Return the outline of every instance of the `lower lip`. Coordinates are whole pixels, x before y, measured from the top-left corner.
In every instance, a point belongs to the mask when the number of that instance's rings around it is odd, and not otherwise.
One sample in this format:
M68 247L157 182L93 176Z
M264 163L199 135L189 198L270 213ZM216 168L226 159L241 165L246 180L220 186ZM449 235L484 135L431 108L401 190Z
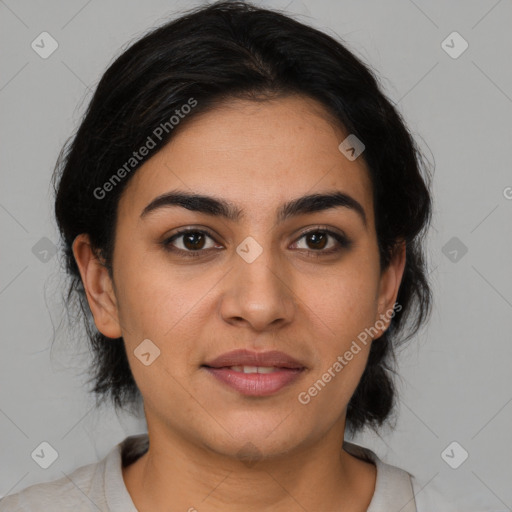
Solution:
M218 368L204 367L209 373L222 382L242 394L248 396L268 396L276 393L299 378L304 369L282 369L269 373L248 373L238 372L228 368Z

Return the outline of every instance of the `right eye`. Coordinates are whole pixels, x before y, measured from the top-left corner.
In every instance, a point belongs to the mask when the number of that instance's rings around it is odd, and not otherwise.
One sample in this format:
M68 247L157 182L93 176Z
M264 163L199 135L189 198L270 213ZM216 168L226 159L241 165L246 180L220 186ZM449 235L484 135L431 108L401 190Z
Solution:
M173 252L186 257L197 257L201 256L201 253L208 252L215 247L216 242L212 235L207 231L195 228L186 228L177 232L162 242L162 244L167 251ZM204 248L208 238L214 243L208 247ZM174 243L178 240L178 244ZM182 245L180 247L176 245Z

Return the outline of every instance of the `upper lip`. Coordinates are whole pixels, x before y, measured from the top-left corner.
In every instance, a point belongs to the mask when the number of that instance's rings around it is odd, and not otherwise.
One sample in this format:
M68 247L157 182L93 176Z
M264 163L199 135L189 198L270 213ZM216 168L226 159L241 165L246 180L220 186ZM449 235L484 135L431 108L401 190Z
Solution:
M254 352L243 349L231 351L223 354L212 360L202 365L215 368L238 366L273 367L291 368L294 369L301 369L305 366L292 357L285 353L278 351Z

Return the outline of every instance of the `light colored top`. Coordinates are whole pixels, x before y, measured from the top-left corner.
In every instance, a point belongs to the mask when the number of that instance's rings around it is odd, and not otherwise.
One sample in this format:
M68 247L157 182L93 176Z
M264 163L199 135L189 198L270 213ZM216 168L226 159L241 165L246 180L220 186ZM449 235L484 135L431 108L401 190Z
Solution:
M50 482L32 485L15 494L9 495L0 500L0 512L48 512L52 511L65 512L138 512L125 485L122 474L122 467L133 462L148 450L149 442L147 433L129 436L119 443L99 462L86 465L74 470L70 475ZM413 480L408 472L382 462L372 450L344 441L344 449L357 457L373 462L376 466L377 471L375 491L367 512L424 512L417 509L414 495Z

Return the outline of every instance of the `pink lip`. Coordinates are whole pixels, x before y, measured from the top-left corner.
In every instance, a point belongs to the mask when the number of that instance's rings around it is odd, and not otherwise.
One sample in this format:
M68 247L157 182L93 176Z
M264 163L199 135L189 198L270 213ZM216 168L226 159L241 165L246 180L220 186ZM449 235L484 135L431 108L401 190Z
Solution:
M221 355L215 359L204 364L206 366L214 368L218 368L234 366L249 366L272 367L278 367L292 369L301 369L306 367L298 361L287 354L279 351L255 352L243 349L239 349Z
M241 372L237 372L228 368L216 368L206 367L205 369L216 378L242 394L249 396L268 396L277 392L298 378L303 370L301 369L287 369L283 368L274 372L265 374L255 373L246 374Z
M276 393L297 379L306 368L295 359L282 352L274 351L259 353L246 350L236 350L222 355L202 366L209 372L209 373L224 384L246 396L268 396ZM247 374L232 370L230 366L242 366L275 367L280 369L270 373L253 373Z

